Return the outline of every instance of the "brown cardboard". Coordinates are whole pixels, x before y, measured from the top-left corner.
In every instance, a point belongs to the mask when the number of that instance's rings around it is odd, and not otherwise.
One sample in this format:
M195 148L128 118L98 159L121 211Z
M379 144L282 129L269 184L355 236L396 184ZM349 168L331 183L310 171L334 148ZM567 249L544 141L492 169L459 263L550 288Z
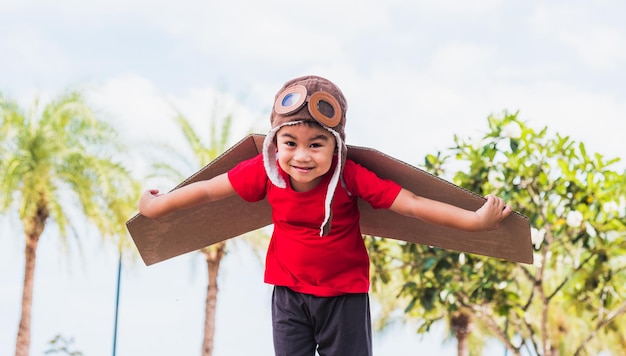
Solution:
M251 204L236 196L224 200L207 204L183 211L179 211L155 221L138 214L131 218L126 224L144 262L149 265L226 240L271 224L271 209L266 200ZM468 232L436 226L417 219L409 218L384 209L374 210L366 203L360 200L361 230L363 234L395 239L409 242L504 259L515 262L532 263L533 259L529 220L515 211L502 222L497 230L482 232ZM348 157L382 177L392 179L415 194L452 204L467 209L476 210L485 202L484 198L422 170L373 149L348 145ZM261 152L264 135L253 134L247 136L215 160L181 183L175 189L196 181L209 179L227 171L243 160L253 157Z

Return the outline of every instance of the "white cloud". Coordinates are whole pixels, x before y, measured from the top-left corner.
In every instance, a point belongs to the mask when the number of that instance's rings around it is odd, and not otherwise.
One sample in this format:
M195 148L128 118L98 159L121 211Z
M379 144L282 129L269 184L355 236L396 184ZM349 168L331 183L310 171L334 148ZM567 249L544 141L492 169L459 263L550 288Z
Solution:
M247 1L216 2L181 16L166 16L156 19L168 32L181 37L187 46L208 55L217 55L239 61L252 56L258 61L279 65L293 66L299 63L326 61L341 61L345 56L345 42L365 29L382 27L390 22L385 7L373 1L359 2L319 2L314 5L302 2L267 1L263 2ZM354 11L358 6L358 17Z
M125 126L125 132L140 133L139 136L165 135L169 134L174 111L169 103L169 99L151 82L137 75L130 73L109 79L100 86L94 88L90 96L95 105L105 111L104 113L116 122Z
M66 73L70 61L59 47L53 43L46 41L42 35L33 29L26 26L19 26L21 27L7 33L0 38L0 61L2 67L9 72L18 73L22 75L30 76L34 73L57 72L61 71Z
M454 13L460 14L467 17L482 16L492 13L503 5L502 0L490 0L474 1L470 2L461 0L449 0L429 1L419 1L420 6L432 11Z
M490 91L490 104L493 110L497 110L496 104L502 109L513 111L520 110L520 118L528 122L534 128L538 130L547 126L552 134L556 132L568 136L577 141L585 143L589 153L596 152L612 158L620 156L626 157L626 150L617 148L616 143L622 141L621 134L626 128L626 122L622 119L626 113L626 105L622 101L608 93L597 92L586 88L577 88L565 83L550 81L540 81L525 85L513 85L509 84L495 85Z
M231 143L234 143L246 135L251 132L259 132L263 133L269 129L269 120L266 120L257 113L251 111L231 94L222 92L210 87L194 88L184 95L172 97L172 102L182 115L192 122L198 130L199 135L204 138L208 137L210 122L216 121L218 130L220 124L226 117L231 116L233 119L230 134Z
M626 61L626 36L621 32L615 29L604 26L593 26L580 33L566 33L562 34L562 40L573 47L585 62L595 68L602 69L611 69L624 64Z
M438 80L453 80L453 83L473 81L478 81L485 77L485 73L490 71L493 66L494 52L491 48L469 43L454 43L452 44L447 44L435 50L431 58L430 68L428 68L429 75Z
M245 107L231 95L209 87L203 88L193 88L181 95L161 90L152 82L145 78L132 74L126 74L111 79L91 91L90 99L97 107L102 109L104 114L119 125L123 125L122 131L136 138L147 140L160 141L167 143L179 143L182 135L174 121L177 111L185 116L197 128L199 136L207 136L210 120L222 120L230 114L237 119L233 122L232 133L233 143L258 125L259 119L258 114L252 112Z
M265 132L267 128L259 129L260 123L259 115L250 111L231 95L212 88L192 88L182 95L160 90L153 82L133 74L128 74L113 78L89 91L89 100L111 121L115 123L117 131L138 150L131 155L141 162L146 159L145 154L155 147L166 145L177 148L178 152L184 152L188 147L181 130L175 120L178 112L188 119L203 142L207 144L211 124L214 120L219 130L224 119L231 114L234 119L230 131L230 144L233 144L251 132Z
M551 3L543 3L538 5L533 16L530 21L531 25L540 35L552 38L570 48L579 56L581 60L593 68L600 69L613 69L626 61L626 34L623 27L618 22L612 21L612 13L619 13L620 10L612 8L616 3L607 2L611 7L604 6L608 4L585 4L572 7L570 3L555 4ZM621 9L622 13L626 11L626 7Z

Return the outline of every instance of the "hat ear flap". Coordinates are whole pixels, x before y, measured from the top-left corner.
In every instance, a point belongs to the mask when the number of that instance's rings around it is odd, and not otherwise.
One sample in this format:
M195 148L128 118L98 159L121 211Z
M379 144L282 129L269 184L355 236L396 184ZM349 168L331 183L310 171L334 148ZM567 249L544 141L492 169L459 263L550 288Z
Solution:
M274 143L277 132L284 126L289 125L294 125L302 123L302 119L297 121L292 121L283 123L271 129L265 137L262 150L264 166L269 179L276 186L280 188L286 188L286 182L280 174L278 169L276 152L277 154L277 145Z
M283 178L279 173L278 169L276 152L277 154L277 147L274 141L275 136L277 132L283 125L276 127L269 131L264 140L262 150L264 166L268 177L272 183L278 187L282 188L286 188L286 183Z

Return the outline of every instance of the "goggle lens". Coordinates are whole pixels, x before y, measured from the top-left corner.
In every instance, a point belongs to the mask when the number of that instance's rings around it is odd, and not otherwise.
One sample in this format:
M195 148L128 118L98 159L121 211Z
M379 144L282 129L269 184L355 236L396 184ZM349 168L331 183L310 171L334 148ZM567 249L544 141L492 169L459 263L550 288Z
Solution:
M328 118L331 118L335 116L335 111L332 105L326 101L322 100L320 100L317 104L317 111L318 111L323 115Z
M301 97L301 94L297 92L293 92L295 93L290 93L285 96L280 104L284 107L289 107L293 106L297 104Z

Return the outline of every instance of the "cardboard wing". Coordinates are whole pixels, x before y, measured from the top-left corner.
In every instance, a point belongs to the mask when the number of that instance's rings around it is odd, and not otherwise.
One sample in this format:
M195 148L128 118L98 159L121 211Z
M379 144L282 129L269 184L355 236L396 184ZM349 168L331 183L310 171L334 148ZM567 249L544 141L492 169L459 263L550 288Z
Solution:
M271 209L266 200L253 203L246 202L237 195L223 200L176 212L155 221L138 214L127 221L127 227L145 264L149 265L226 240L271 224ZM420 220L406 217L384 209L372 209L368 203L359 201L361 214L360 225L363 234L395 239L409 242L504 259L515 262L532 263L533 259L529 220L516 211L501 222L497 230L482 232L467 232L433 225ZM476 210L485 202L484 198L422 170L373 149L348 145L348 157L384 178L391 179L418 195L452 204L467 209ZM247 136L215 160L173 189L198 181L209 179L227 171L243 160L254 157L261 152L264 135L254 134Z

